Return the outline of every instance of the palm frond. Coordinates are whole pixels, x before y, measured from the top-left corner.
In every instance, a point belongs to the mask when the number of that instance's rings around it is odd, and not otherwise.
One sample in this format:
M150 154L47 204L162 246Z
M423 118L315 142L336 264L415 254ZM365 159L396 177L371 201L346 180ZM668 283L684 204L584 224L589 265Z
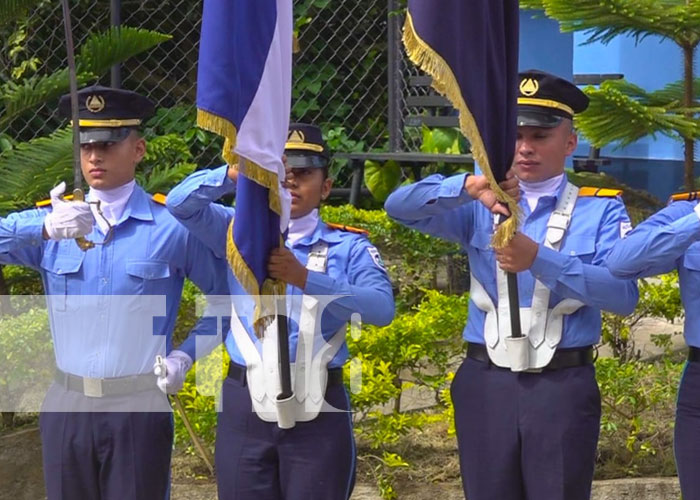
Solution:
M593 145L599 148L616 141L618 147L623 147L647 135L663 134L676 139L700 137L700 128L696 120L690 119L683 114L683 109L666 106L651 105L652 97L640 88L623 80L606 81L598 88L588 87L584 90L590 99L589 108L576 118L577 127L589 140Z
M631 35L639 41L648 35L657 35L674 40L677 44L694 46L700 39L700 0L525 0L520 4L534 8L544 8L546 15L559 21L562 31L584 31L588 36L587 43L599 42L607 43L619 35Z
M170 40L171 36L148 30L124 27L113 28L103 33L92 35L82 46L76 60L78 71L78 85L84 85L95 80L113 66L149 49L165 40ZM0 87L0 97L3 107L0 126L2 128L19 116L34 109L41 104L56 99L69 90L68 70L65 68L52 74L31 77L20 84L9 82Z
M650 103L653 105L660 105L664 103L669 103L674 102L683 103L685 91L684 86L684 82L682 81L673 82L667 85L662 89L649 93ZM695 97L695 105L700 107L700 78L696 78L693 83L693 94Z
M25 16L27 12L42 0L0 0L0 25L7 25Z
M109 30L99 34L93 34L81 45L77 61L78 66L82 72L87 72L100 75L106 72L115 64L119 63L148 50L161 43L172 38L172 36L149 30L126 27L114 27Z
M142 172L137 172L136 178L138 182L147 192L154 193L166 193L173 187L196 169L196 164L183 162L174 165L168 164L159 164L146 173Z
M62 94L66 93L69 87L68 72L67 68L48 75L36 75L25 80L20 84L9 82L0 87L0 96L3 106L3 113L0 117L0 129L22 114L35 109L40 105L46 102L58 99ZM96 75L85 72L77 75L78 84L82 85L95 79Z
M35 139L28 142L19 144L16 148L0 154L0 177L4 180L0 185L0 207L6 208L10 207L15 209L30 207L34 202L47 197L50 189L62 180L69 181L72 177L72 130L67 128L58 130L49 136Z

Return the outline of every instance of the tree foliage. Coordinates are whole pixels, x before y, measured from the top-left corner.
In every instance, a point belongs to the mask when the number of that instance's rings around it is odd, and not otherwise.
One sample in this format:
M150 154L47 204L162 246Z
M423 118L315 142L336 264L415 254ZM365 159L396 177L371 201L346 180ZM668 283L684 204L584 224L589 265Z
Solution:
M630 35L640 40L650 35L656 34L674 41L680 45L696 45L700 39L700 0L521 0L520 5L525 8L543 9L548 16L559 21L563 31L584 31L588 36L588 43L598 42L607 43L619 35Z

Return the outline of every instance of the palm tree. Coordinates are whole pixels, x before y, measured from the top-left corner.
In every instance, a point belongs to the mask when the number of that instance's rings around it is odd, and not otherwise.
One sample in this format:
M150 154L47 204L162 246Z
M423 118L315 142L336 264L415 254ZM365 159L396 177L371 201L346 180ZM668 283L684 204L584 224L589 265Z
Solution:
M683 80L654 92L647 92L634 84L622 80L605 82L597 89L590 87L585 90L591 99L591 107L576 120L578 127L594 146L600 147L617 140L622 147L644 136L660 133L682 140L684 144L684 164L686 189L693 190L696 186L693 172L695 151L694 141L700 139L699 104L694 97L700 93L700 81L694 79L693 58L700 39L700 0L521 0L521 7L544 10L547 16L559 21L562 31L581 31L588 35L587 43L599 42L607 43L619 35L632 35L638 41L652 34L674 41L682 50L684 62Z

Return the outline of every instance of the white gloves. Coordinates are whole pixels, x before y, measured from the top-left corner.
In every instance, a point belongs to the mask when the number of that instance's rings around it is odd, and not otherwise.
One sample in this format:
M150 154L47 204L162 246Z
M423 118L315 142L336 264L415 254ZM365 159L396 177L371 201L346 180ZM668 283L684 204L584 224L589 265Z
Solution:
M154 365L154 374L158 377L157 382L158 387L163 393L170 394L175 394L183 387L187 371L191 368L193 361L187 353L178 350L174 350L160 363L156 362Z
M67 239L72 239L87 235L92 231L94 219L89 204L81 201L66 201L61 198L66 188L65 182L62 182L50 191L51 203L53 211L46 215L44 222L44 227L49 238L54 240Z
M700 218L700 202L699 204L695 206L694 210L698 217Z

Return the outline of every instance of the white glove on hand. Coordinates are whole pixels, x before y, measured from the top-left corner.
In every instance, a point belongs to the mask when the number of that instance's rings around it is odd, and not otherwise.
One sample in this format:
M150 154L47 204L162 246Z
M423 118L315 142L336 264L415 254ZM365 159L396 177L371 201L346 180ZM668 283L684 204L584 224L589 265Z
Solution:
M61 198L66 188L65 182L62 182L50 191L51 203L53 211L46 215L44 222L44 227L49 238L54 240L67 239L73 239L89 234L93 228L94 219L89 204L81 201L66 201Z
M186 375L194 362L187 353L177 350L173 350L163 361L163 365L159 365L157 361L154 365L154 374L158 377L157 382L158 387L164 394L176 394L183 387Z

